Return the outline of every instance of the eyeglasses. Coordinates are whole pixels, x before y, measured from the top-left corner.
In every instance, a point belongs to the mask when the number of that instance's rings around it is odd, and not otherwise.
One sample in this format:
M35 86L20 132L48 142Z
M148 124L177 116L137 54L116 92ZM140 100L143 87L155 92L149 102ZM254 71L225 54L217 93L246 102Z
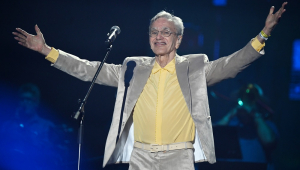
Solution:
M163 31L165 30L162 31L151 31L149 34L150 37L157 37L159 33L159 32L162 34L160 35L164 37L168 37L172 34L177 35L176 33L168 31Z

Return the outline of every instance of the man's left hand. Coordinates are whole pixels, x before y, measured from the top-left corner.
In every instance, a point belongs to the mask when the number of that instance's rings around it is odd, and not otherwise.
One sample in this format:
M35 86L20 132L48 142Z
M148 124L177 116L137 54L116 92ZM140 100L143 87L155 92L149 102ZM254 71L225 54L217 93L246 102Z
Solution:
M270 35L271 35L271 32L274 28L279 22L282 15L286 10L285 8L284 10L285 5L287 5L287 2L285 2L281 5L283 6L274 14L273 13L275 8L276 7L272 6L269 12L269 14L266 20L264 29L263 30L265 34Z

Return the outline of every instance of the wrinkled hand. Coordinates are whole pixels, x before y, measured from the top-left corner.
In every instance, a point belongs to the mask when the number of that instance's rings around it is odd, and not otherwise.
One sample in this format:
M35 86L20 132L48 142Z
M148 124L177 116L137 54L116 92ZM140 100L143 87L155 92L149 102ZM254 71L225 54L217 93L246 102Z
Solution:
M35 30L37 35L33 35L28 33L20 28L16 28L16 30L19 32L13 32L13 35L17 36L15 37L14 37L18 42L21 45L30 49L46 55L50 52L51 48L45 43L45 40L42 33L37 25L35 25Z
M267 35L271 35L271 32L279 22L282 15L286 10L285 8L284 10L285 5L287 5L287 2L285 2L281 5L283 6L274 14L273 13L275 8L273 5L270 9L269 14L266 20L265 24L265 28L263 30Z

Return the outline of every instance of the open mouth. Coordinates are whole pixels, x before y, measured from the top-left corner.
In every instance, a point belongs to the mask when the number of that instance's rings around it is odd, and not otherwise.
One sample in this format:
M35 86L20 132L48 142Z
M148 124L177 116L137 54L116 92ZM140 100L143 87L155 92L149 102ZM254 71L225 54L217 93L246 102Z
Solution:
M153 44L158 45L160 46L161 45L166 45L166 43L164 42L156 42Z

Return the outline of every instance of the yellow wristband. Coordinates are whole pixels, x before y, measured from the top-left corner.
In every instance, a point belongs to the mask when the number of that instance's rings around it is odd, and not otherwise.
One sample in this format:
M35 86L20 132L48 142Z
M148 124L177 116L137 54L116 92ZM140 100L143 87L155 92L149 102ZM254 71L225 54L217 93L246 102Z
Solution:
M267 38L271 36L272 35L267 35L266 32L265 34L263 30L260 32L263 37Z

